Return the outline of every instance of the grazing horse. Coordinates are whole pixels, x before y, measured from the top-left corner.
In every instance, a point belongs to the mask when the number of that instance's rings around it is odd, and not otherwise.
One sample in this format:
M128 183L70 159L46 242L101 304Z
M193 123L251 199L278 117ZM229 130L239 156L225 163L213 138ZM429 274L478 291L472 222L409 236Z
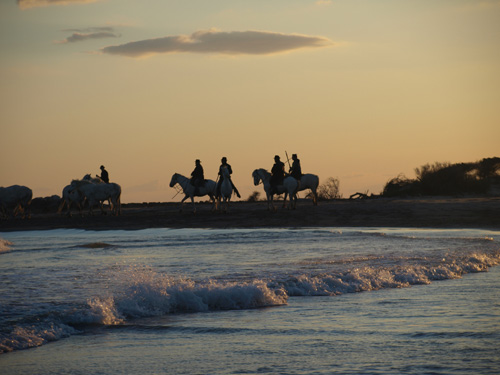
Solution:
M319 178L317 175L313 174L303 174L299 182L298 188L297 191L302 191L307 189L311 190L313 205L317 205L318 203L317 193L317 189L319 185ZM285 191L285 201L287 197L287 194Z
M8 211L12 210L12 214L14 218L20 211L23 218L30 217L29 209L32 198L32 190L25 186L15 185L7 187L0 187L0 212L3 216L8 217Z
M120 185L113 183L105 184L107 183L99 184L95 184L86 180L73 180L71 184L73 188L72 192L77 190L85 196L89 204L89 213L93 216L93 206L98 204L101 209L101 213L105 214L103 206L103 201L108 200L111 202L110 209L113 214L117 215L121 214L121 189Z
M253 171L252 175L254 180L254 185L256 186L262 181L266 194L268 206L268 209L275 211L276 209L273 202L273 194L280 194L285 193L285 199L283 204L283 208L287 206L286 201L286 196L289 195L290 197L290 208L294 209L296 208L298 183L297 180L289 176L284 178L283 184L276 187L277 192L273 193L271 191L271 186L270 181L271 177L271 173L264 169L260 168Z
M180 210L182 213L183 204L186 199L190 198L193 206L193 213L196 213L196 208L194 202L194 196L203 196L208 195L213 203L212 210L214 210L216 202L215 200L216 186L215 181L211 180L205 180L205 183L203 187L195 187L190 183L190 179L178 173L173 173L170 183L170 187L174 187L177 183L180 185L185 195L181 202L181 206Z
M222 198L222 203L224 206L224 212L227 212L229 208L229 204L233 191L233 189L228 168L224 167L225 168L221 168L222 175L221 176L221 181L220 194L217 198L218 204L220 204Z

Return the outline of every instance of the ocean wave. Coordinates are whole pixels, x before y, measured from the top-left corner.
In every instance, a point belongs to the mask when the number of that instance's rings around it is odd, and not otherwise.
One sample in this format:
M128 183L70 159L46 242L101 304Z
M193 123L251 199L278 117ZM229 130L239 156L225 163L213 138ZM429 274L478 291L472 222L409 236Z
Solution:
M199 280L170 276L143 266L126 266L112 268L110 278L114 283L105 295L92 297L78 305L60 307L54 304L52 311L26 321L18 321L13 325L0 330L0 353L35 347L96 327L104 327L126 325L138 318L160 317L165 315L212 311L239 310L285 305L290 297L311 296L329 296L391 288L401 288L416 285L425 285L437 280L461 278L464 274L487 271L489 267L500 265L500 249L465 253L445 251L426 257L399 257L388 260L381 257L364 257L361 265L351 257L349 262L341 262L342 268L335 268L328 272L305 272L299 270L285 275L275 274L266 278L259 277L242 279L210 278Z
M197 282L190 279L176 278L145 270L138 272L134 270L135 277L131 278L134 282L127 287L123 294L115 298L114 303L118 314L117 319L157 316L174 313L203 312L208 311L249 309L286 304L288 296L282 288L270 288L265 281L259 279L244 282L209 279L205 281Z
M500 250L488 252L474 252L467 254L448 254L444 257L438 256L434 258L393 258L389 261L385 259L374 266L367 265L362 267L349 269L344 271L329 273L321 273L316 275L302 274L277 281L273 284L283 286L288 296L333 296L342 294L392 288L401 288L416 285L424 285L439 280L460 278L465 274L483 272L489 268L500 264Z

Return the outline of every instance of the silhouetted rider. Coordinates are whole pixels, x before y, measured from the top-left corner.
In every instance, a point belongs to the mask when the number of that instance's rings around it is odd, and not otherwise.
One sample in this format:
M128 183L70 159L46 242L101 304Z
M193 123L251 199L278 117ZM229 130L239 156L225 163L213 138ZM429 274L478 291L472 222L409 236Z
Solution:
M107 171L106 171L104 166L102 165L100 166L101 172L100 178L106 183L109 183L109 175Z
M292 164L289 172L291 176L300 181L300 180L302 176L300 161L297 156L297 154L293 154L292 157L293 162Z
M223 168L227 168L230 176L232 173L232 166L227 163L227 159L228 158L224 157L221 160L221 165L220 165L218 174L219 178L217 185L217 188L216 193L217 197L220 197L221 193L221 187L223 178L223 174L222 170ZM242 198L241 197L237 189L231 179L230 178L231 185L236 194L238 198Z
M204 185L204 180L205 182L204 176L204 172L203 168L199 159L198 158L195 162L195 168L191 174L191 177L190 182L193 186L197 188L205 186Z
M283 181L285 176L284 163L280 161L280 157L277 155L275 155L274 160L275 160L275 164L273 166L271 170L271 174L272 174L270 181L271 187L271 191L276 194L276 187L283 184Z

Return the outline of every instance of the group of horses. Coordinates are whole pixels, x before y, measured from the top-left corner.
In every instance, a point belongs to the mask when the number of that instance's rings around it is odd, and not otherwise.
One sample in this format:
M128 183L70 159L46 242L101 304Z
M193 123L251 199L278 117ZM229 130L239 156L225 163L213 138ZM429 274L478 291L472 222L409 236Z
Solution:
M297 202L297 192L309 189L311 192L313 204L317 206L317 191L319 184L319 176L312 174L302 174L300 181L290 176L285 177L282 184L274 187L271 184L271 173L264 169L260 168L253 171L252 176L254 181L254 185L257 186L262 183L266 194L266 198L269 210L275 211L274 196L284 194L283 208L287 207L287 197L289 197L289 208L295 209ZM197 212L194 202L195 195L199 197L208 195L212 203L212 210L218 210L222 204L224 211L228 210L229 204L233 191L229 173L226 168L222 168L220 194L216 193L217 184L214 180L206 179L203 187L196 187L192 185L189 178L177 173L173 174L170 183L170 187L174 187L178 183L184 192L184 197L181 201L181 210L182 212L184 202L188 199L192 201L193 212Z
M66 206L68 215L71 215L71 207L76 205L81 215L85 204L88 204L90 215L93 215L93 208L98 204L102 214L105 214L104 206L104 202L108 201L110 210L112 214L117 215L121 214L121 186L115 183L105 183L101 178L97 177L92 178L90 174L86 174L81 180L74 180L63 189L61 203L57 212L61 213Z
M71 208L76 207L81 215L86 203L89 207L89 212L92 216L94 207L98 205L102 213L105 215L104 202L108 200L110 212L115 215L121 214L121 186L115 183L106 183L98 177L92 178L89 173L80 180L74 180L63 189L61 203L57 212L61 213L66 207L68 215L71 215ZM262 168L253 171L252 175L255 187L262 183L266 194L268 209L275 211L274 196L284 194L283 208L287 207L287 197L289 197L289 208L295 209L297 202L297 193L302 190L311 189L313 204L317 205L317 190L319 183L318 175L311 174L305 174L298 180L290 176L285 177L282 184L273 188L271 184L271 173ZM225 168L221 168L220 190L217 194L217 182L209 179L205 180L204 186L198 187L193 186L189 178L177 173L172 176L169 187L179 184L185 196L181 201L181 211L186 200L190 198L193 206L193 212L197 212L194 202L194 197L208 196L213 203L212 210L222 209L227 213L233 192L233 185L230 178L230 172ZM32 190L25 186L14 185L9 187L0 187L0 214L6 218L10 211L15 217L19 212L23 217L30 216L29 208L32 197Z

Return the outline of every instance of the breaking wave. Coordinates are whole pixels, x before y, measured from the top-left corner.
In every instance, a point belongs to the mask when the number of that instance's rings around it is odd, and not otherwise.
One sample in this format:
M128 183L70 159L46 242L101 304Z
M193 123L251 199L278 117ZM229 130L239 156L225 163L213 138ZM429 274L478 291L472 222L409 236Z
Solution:
M348 262L339 262L343 267L325 272L306 272L298 271L294 274L279 275L275 274L267 278L258 277L241 280L211 278L200 280L170 276L145 267L126 267L114 269L110 279L114 282L112 290L91 298L78 305L68 305L54 304L49 311L25 321L14 321L7 327L0 328L0 353L30 348L83 332L90 327L123 325L132 319L177 314L214 311L251 309L284 305L290 297L307 296L329 296L388 288L399 288L427 284L437 280L460 278L464 274L487 271L489 267L500 265L500 250L484 250L466 254L456 253L437 254L433 257L416 257L412 258L396 257L362 257L358 263L355 257ZM0 243L8 248L7 240Z

